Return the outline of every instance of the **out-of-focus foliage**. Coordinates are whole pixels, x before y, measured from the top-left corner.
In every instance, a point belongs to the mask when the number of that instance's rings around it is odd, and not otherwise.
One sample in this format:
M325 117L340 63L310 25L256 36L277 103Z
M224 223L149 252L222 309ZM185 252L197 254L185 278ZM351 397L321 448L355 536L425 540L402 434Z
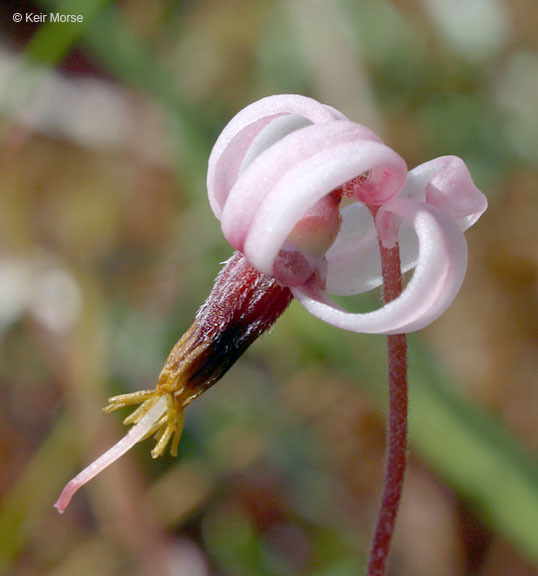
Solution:
M299 92L336 106L354 120L371 126L413 166L441 154L460 154L491 201L489 211L468 234L469 272L459 297L443 318L411 340L410 466L390 564L394 575L536 575L538 563L538 389L537 385L538 179L538 5L532 0L332 0L125 0L121 2L44 0L39 4L5 1L0 8L0 459L0 572L20 576L35 574L313 575L336 576L360 573L372 531L383 473L385 370L382 338L338 332L294 305L219 383L188 408L179 459L151 460L147 441L80 492L62 518L51 507L66 479L121 435L121 416L105 416L99 411L110 395L152 387L170 348L192 320L229 251L206 201L203 173L212 142L226 121L245 104L270 93ZM13 22L13 13L52 13L84 14L82 24ZM375 297L358 301L357 306L375 305Z

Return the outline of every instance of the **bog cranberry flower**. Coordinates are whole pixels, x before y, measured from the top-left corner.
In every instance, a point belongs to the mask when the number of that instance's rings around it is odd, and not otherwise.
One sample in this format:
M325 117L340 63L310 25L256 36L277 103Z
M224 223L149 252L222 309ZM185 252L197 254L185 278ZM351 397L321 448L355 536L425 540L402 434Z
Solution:
M210 204L230 244L243 253L255 268L291 287L293 295L313 314L338 327L358 332L391 334L421 329L445 311L459 290L466 270L467 252L463 231L475 222L487 206L485 196L475 187L463 160L449 156L430 161L408 172L404 160L367 128L351 122L339 112L308 98L294 95L281 95L263 99L247 107L234 117L217 140L209 161L208 186ZM328 296L357 294L382 284L378 236L386 248L394 245L398 237L401 245L403 270L414 269L413 277L400 297L374 312L351 315L338 307ZM339 212L338 197L327 196L335 190L349 198L348 205ZM370 207L376 207L375 227L370 214Z
M237 114L220 134L209 159L207 183L210 204L229 243L237 250L220 273L214 287L189 330L174 347L160 375L156 389L111 398L107 411L138 403L142 405L123 422L134 425L126 436L67 484L55 506L63 512L75 491L141 440L155 433L157 443L151 454L159 457L171 441L171 452L176 455L183 426L183 408L218 380L258 336L267 330L295 297L310 313L335 326L357 332L384 334L388 336L389 400L388 458L385 486L367 574L383 575L402 487L405 465L407 418L406 332L419 330L440 316L454 299L462 283L467 265L467 247L463 232L477 220L487 207L486 197L476 188L462 159L451 156L437 158L408 171L405 161L368 128L349 121L341 112L311 99L295 95L277 95L255 102ZM334 302L330 295L353 295L383 285L385 304L375 311L362 314L349 313ZM402 292L401 272L414 270L411 278Z

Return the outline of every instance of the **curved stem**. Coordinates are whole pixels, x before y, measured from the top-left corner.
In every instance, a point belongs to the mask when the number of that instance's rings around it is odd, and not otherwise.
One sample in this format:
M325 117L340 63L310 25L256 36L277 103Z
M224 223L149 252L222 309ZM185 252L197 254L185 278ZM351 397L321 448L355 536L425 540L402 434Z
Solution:
M392 537L402 492L406 464L408 395L407 380L407 344L405 334L387 335L389 394L389 413L387 435L387 457L384 486L376 528L370 553L367 576L384 576ZM398 244L388 250L379 242L384 284L383 293L384 301L388 302L399 296L402 290L400 259ZM371 210L374 217L376 210L372 206Z

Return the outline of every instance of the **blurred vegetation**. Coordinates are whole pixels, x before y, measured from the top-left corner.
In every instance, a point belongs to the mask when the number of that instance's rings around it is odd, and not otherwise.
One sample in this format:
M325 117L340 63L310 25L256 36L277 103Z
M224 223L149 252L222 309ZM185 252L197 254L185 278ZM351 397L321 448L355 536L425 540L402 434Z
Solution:
M151 460L147 441L80 492L62 518L51 507L65 481L121 436L121 415L105 416L99 411L110 395L152 387L170 348L187 327L230 251L209 208L204 188L205 168L212 143L227 120L244 105L270 93L295 92L313 96L374 129L413 166L441 154L461 155L490 199L490 210L468 234L469 272L461 292L447 314L411 340L410 466L391 559L392 575L538 575L538 363L537 346L538 216L538 5L532 0L331 0L123 0L43 0L38 4L5 1L0 8L0 392L0 572L17 576L37 574L311 575L336 576L361 573L383 477L385 379L384 338L343 333L316 320L295 304L222 380L188 409L179 459ZM14 12L84 14L83 24L14 23Z

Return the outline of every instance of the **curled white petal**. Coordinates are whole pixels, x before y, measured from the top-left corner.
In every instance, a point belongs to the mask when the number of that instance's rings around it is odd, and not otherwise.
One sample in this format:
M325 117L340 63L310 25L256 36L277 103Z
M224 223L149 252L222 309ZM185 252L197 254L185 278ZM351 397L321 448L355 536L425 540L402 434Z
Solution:
M326 289L329 294L340 295L353 295L376 288L382 283L381 264L377 233L371 213L363 203L354 203L341 210L342 221L339 233L335 241L325 255L328 263Z
M377 288L383 284L380 254L378 240L378 234L371 213L363 203L354 203L341 210L342 222L340 231L335 241L326 254L328 264L326 287L328 294L346 296L354 295ZM398 238L402 272L406 272L415 267L418 257L418 239L411 225L405 221L400 225Z
M310 98L298 95L283 94L264 98L248 106L239 112L226 126L215 143L209 159L207 179L208 196L211 208L219 220L227 195L237 179L246 154L250 146L261 131L273 120L281 116L290 114L301 116L314 123L322 123L337 120L348 120L343 114L333 108L324 105Z
M380 179L385 178L386 183L375 188L379 193L389 197L399 191L404 184L407 171L405 163L395 152L379 142L368 140L354 140L333 145L303 160L298 160L274 185L256 192L265 196L244 221L243 229L236 228L240 220L236 211L229 220L223 218L223 229L229 241L233 232L246 234L243 246L243 251L252 265L263 273L272 275L275 258L287 237L308 209L332 190L343 184L355 176L367 171L372 171L374 180L376 172L380 172ZM262 162L273 147L253 163ZM242 178L236 186L243 188L245 184ZM248 191L245 187L245 198Z
M241 175L227 196L221 218L223 233L233 247L244 252L245 237L250 233L255 220L259 222L258 214L266 204L279 205L278 214L269 212L267 224L271 226L276 216L280 219L280 214L290 215L290 206L298 202L299 212L286 236L304 213L318 200L351 178L369 170L372 187L382 200L396 194L404 185L407 172L405 162L394 152L379 142L377 136L365 127L347 121L336 121L325 124L305 127L287 135L255 158ZM304 188L306 181L312 181L309 171L318 166L319 177L310 195ZM326 162L325 170L321 162ZM283 244L284 236L278 248Z
M381 264L377 236L369 211L362 204L353 204L342 211L343 220L341 230L336 240L327 253L328 268L327 279L327 293L337 295L353 295L382 285ZM453 156L445 156L421 164L408 173L406 184L399 196L406 197L435 206L453 219L463 231L475 223L487 207L487 199L476 187L466 166L461 159ZM418 244L416 235L410 225L405 221L401 225L396 224L392 240L395 241L395 234L398 233L402 271L406 272L416 265L418 257ZM392 245L390 234L385 234L385 245Z
M66 484L58 500L54 505L60 513L63 513L75 492L111 464L122 456L136 444L145 438L157 421L165 414L167 407L166 397L161 396L157 401L136 425L132 427L122 439L106 452L99 457L87 467Z
M312 122L302 116L292 114L281 116L273 120L260 131L247 150L240 169L240 174L261 154L266 150L289 134L307 126L312 125Z
M455 220L462 230L466 230L475 223L487 208L487 200L484 194L475 186L470 173L462 159L454 156L443 156L421 164L409 172L405 188L402 192L402 196L406 196L416 200L424 201L440 209Z
M437 318L447 309L459 290L465 274L467 259L467 247L463 233L454 220L435 207L406 198L396 197L385 204L380 210L378 216L384 217L382 212L389 212L411 223L417 235L419 244L419 257L412 279L399 297L376 311L363 314L353 314L339 308L325 292L314 292L302 287L291 289L294 295L308 311L323 320L340 328L358 332L392 334L419 330Z

